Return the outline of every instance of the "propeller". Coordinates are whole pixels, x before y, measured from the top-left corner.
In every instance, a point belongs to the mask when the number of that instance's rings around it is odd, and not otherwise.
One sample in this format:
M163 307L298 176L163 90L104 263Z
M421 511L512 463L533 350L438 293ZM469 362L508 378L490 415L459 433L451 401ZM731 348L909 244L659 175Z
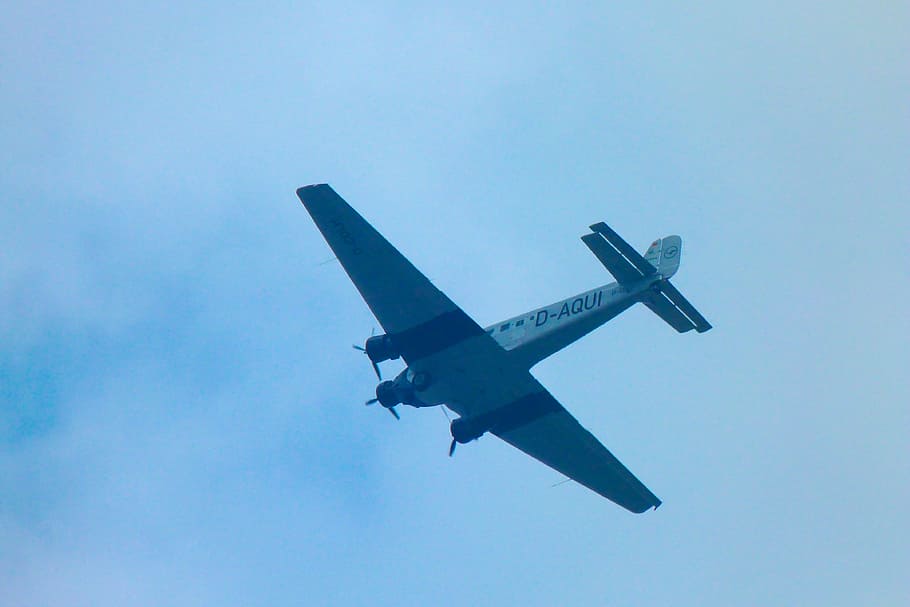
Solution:
M449 450L449 455L451 458L454 454L457 445L457 441L453 437ZM448 413L444 404L439 406L448 422L451 424L451 418Z
M400 420L400 416L395 408L396 407L389 407L387 408L394 417L398 420ZM373 398L366 401L364 405L369 406L379 402L378 398Z
M380 369L377 363L371 360L371 364L376 374L378 379L382 380ZM359 345L353 344L352 347L356 350L363 352L364 354L368 354L365 348Z

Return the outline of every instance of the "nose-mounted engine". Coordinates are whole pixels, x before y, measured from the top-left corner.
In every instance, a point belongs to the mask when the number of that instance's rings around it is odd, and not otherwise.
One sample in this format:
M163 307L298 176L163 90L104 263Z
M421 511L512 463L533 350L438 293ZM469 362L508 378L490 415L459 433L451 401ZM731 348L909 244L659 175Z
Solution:
M401 384L397 379L394 381L387 380L381 382L377 385L375 398L365 401L367 406L377 403L377 402L387 409L398 419L401 419L395 408L398 404L407 402L412 394L414 389L409 388L410 384L406 386Z
M413 395L413 389L396 381L392 381L386 380L377 385L376 392L376 400L383 406L387 408L391 408L399 404L405 403L410 400Z
M405 369L393 380L382 381L376 388L376 397L366 402L367 406L378 402L387 409L397 418L400 418L395 408L399 404L404 404L416 407L423 407L428 405L417 395L420 391L424 390L430 385L431 380L428 374L424 372L415 373L409 369Z

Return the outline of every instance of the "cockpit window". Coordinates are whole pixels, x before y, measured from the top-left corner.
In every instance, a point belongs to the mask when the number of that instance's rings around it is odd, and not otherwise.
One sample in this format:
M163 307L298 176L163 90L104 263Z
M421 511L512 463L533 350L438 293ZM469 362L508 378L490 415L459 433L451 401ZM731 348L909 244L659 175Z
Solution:
M500 328L500 332L505 331L509 329L511 323L504 323Z

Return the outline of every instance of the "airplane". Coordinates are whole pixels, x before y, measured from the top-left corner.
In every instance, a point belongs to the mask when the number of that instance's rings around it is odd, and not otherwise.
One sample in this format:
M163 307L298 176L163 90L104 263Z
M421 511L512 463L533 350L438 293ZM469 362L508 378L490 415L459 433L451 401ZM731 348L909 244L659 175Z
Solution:
M693 329L701 333L713 328L669 281L679 267L682 240L676 235L654 240L643 257L605 223L595 223L581 240L615 278L613 282L482 328L434 285L326 183L300 187L296 193L385 333L369 337L363 346L353 346L366 354L380 382L368 405L378 403L398 419L397 405L424 407L444 405L460 416L450 422L450 457L458 444L465 444L490 433L631 512L642 513L661 504L660 500L584 427L529 373L535 364L587 334L640 301L681 334ZM379 363L402 358L407 366L392 380L382 381Z

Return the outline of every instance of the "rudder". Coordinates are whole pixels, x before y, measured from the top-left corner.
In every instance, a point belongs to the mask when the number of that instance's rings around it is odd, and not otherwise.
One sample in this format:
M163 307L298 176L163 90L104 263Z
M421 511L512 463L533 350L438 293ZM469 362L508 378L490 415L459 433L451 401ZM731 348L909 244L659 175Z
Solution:
M677 272L680 261L682 245L681 237L677 235L672 235L657 240L653 242L643 257L665 278L669 278Z

